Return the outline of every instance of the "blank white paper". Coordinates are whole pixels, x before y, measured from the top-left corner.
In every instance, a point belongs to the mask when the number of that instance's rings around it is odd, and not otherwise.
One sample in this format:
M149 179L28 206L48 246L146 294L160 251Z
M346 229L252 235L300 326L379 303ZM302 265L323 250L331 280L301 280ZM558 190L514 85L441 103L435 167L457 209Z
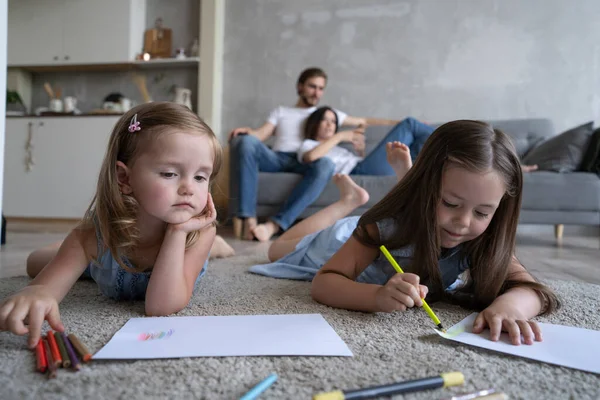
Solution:
M199 357L244 356L352 356L350 349L328 323L320 314L289 314L283 315L200 316L192 317L162 317L132 318L115 334L107 344L94 355L92 359L141 359Z
M600 373L600 331L586 329L546 323L538 323L542 331L542 342L535 342L531 345L522 344L518 346L511 344L508 333L502 333L499 341L494 342L489 339L489 329L479 334L472 333L472 329L477 313L473 313L451 328L445 333L435 330L439 335L447 339L466 344L513 355L594 373Z

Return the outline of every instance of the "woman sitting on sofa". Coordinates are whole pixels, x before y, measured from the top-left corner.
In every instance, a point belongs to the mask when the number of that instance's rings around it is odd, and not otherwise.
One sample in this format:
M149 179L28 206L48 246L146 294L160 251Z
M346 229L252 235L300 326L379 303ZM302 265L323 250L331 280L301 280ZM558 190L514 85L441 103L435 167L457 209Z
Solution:
M335 163L335 174L364 175L375 175L379 176L394 175L394 171L386 160L386 145L397 141L405 144L410 149L411 157L413 161L434 129L430 126L410 117L405 119L392 128L388 133L365 158L365 141L362 128L355 131L350 130L338 132L337 114L329 106L323 106L314 111L306 120L304 130L304 140L297 154L298 160L305 163L313 162L323 157L328 157ZM523 172L530 172L537 169L537 165L522 166ZM339 145L344 142L351 143L355 151L355 153Z

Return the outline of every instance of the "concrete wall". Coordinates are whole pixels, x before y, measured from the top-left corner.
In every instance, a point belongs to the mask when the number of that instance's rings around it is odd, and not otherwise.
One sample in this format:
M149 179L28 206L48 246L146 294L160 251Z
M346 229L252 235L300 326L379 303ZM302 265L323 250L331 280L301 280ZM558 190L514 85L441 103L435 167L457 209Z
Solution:
M322 102L339 108L353 115L396 118L412 115L430 122L462 118L505 118L550 117L558 131L600 117L600 0L422 0L401 1L391 0L228 0L226 4L223 85L223 130L245 125L260 126L271 108L281 104L292 105L295 101L295 79L304 67L315 65L323 67L329 74L329 84Z

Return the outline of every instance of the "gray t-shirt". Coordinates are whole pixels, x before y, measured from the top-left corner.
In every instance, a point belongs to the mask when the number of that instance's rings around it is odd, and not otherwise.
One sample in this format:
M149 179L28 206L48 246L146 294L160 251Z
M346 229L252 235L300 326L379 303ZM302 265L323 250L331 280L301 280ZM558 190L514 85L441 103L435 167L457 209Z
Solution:
M468 264L461 254L460 245L446 251L444 255L439 259L439 266L443 285L445 290L451 290L461 274L468 269ZM384 285L390 278L396 274L395 270L386 258L381 255L361 273L357 279L358 282L373 283ZM403 248L390 250L392 255L405 272L410 271L410 266L413 261L413 246L408 246ZM380 239L384 241L388 240L396 234L398 227L393 219L389 218L376 223L379 233ZM428 286L426 281L421 283Z

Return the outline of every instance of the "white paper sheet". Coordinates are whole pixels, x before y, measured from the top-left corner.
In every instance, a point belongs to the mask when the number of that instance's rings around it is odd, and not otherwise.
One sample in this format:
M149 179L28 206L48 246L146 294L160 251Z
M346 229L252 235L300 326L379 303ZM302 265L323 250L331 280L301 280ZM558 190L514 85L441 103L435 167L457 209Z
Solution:
M155 317L130 319L92 359L141 359L221 356L353 356L352 352L323 317L319 314L289 314L283 315L202 316L194 317Z
M472 325L478 313L473 313L451 328L445 333L435 330L439 335L447 339L479 347L567 367L600 374L600 331L545 323L538 323L542 331L543 342L535 342L531 345L522 344L518 346L511 344L508 334L502 333L499 341L494 342L489 339L489 329L480 334L472 334Z

